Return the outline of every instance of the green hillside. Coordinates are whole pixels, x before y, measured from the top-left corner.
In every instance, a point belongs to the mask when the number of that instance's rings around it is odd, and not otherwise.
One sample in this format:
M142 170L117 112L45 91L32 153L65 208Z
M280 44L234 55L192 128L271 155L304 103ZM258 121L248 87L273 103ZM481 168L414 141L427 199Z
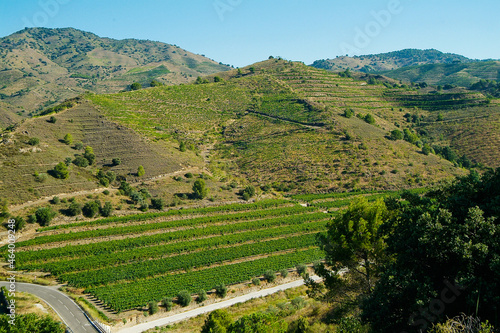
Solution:
M28 28L0 39L0 98L25 116L31 112L45 108L88 91L99 93L117 92L127 88L133 81L148 86L153 78L165 84L175 84L191 82L200 75L218 72L230 69L225 65L219 64L203 56L193 54L176 46L158 42L131 39L119 40L99 37L91 33L69 28L62 29ZM11 124L8 119L1 118L0 126Z

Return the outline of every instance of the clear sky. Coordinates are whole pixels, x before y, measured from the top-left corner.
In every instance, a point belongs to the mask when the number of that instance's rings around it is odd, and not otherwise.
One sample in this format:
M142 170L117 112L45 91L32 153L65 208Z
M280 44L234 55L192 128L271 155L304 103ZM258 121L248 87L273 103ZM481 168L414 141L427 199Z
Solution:
M478 59L500 59L500 1L492 0L308 0L119 0L0 0L0 36L7 36L26 27L40 26L52 28L72 27L94 33L102 37L149 39L177 45L192 52L205 55L217 61L240 67L266 59L271 55L304 62L309 64L318 59L333 58L339 55L356 55L386 52L409 48L434 48L444 52L451 52Z

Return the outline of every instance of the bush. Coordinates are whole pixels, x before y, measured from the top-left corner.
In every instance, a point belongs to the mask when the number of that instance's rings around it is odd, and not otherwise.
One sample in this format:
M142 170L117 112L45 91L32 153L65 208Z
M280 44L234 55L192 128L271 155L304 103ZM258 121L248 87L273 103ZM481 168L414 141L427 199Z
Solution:
M189 172L190 173L186 173L184 176L189 179L194 177L194 175L193 174Z
M54 116L51 116L48 121L50 123L54 123L55 124L57 120Z
M48 226L53 218L56 216L56 212L55 212L49 207L41 207L43 208L38 208L35 212L36 220L40 225L41 226Z
M72 135L68 133L68 134L65 135L63 140L66 145L71 145L73 143L73 139Z
M227 331L232 322L232 320L229 314L226 310L220 309L214 311L210 313L205 322L202 328L201 333L229 332Z
M100 204L96 201L86 202L82 209L82 212L85 217L92 218L96 216L100 209Z
M259 286L260 284L260 280L259 278L255 278L253 279L252 280L252 284L256 285L254 286Z
M75 201L73 201L69 206L67 210L67 215L72 216L77 216L81 214L82 210L80 204L79 204Z
M424 146L422 148L422 152L424 155L428 155L433 152L433 151L432 147L428 144L424 144Z
M250 185L247 185L240 193L241 196L242 194L243 199L247 201L252 197L255 195L255 190L254 186Z
M218 285L215 287L216 293L216 295L222 298L226 297L228 290L228 289L225 285L221 284L222 285Z
M164 199L160 198L152 198L151 201L151 208L154 209L159 210L163 210L166 204Z
M142 85L140 83L136 82L135 82L131 84L130 89L133 90L133 91L142 89Z
M292 306L297 309L301 309L305 306L306 302L305 301L302 297L299 296L295 298L291 301Z
M104 206L101 208L100 209L100 213L103 217L107 217L111 216L112 212L113 212L113 208L111 202L105 202Z
M54 177L60 179L66 179L69 177L69 173L68 168L64 162L61 162L55 166L53 170Z
M287 269L282 269L281 271L280 269L280 275L283 277L281 278L285 278L287 277L289 273Z
M393 130L392 132L391 130L390 138L395 141L398 140L402 140L404 137L404 133L398 130Z
M197 179L194 183L192 188L193 192L193 197L196 199L202 199L206 197L208 193L208 189L206 188L205 181L202 179Z
M156 314L159 310L159 309L158 305L156 301L150 301L148 307L148 313L151 315Z
M42 183L46 181L48 179L48 175L45 173L39 173L41 174L35 173L35 181L38 182Z
M74 147L75 150L82 150L84 147L83 143L81 142L77 142Z
M25 227L26 223L25 219L24 218L20 216L15 216L17 217L12 217L12 218L15 222L14 221L14 225L13 229L16 231L22 230Z
M298 274L301 275L305 273L306 273L307 269L307 266L303 264L299 264L301 265L297 265L296 268Z
M88 160L85 157L81 156L77 156L73 161L72 163L79 167L83 167L84 168L88 166L89 164Z
M191 295L187 290L183 290L178 293L177 300L178 304L184 307L188 306L191 302L192 300Z
M347 118L352 118L354 116L354 112L353 110L349 108L349 109L344 110L344 112L343 116Z
M200 290L199 292L198 290L198 295L196 301L197 303L201 303L208 299L207 292L206 294L205 290Z
M164 298L161 303L162 305L166 310L166 311L170 311L173 307L173 303L171 298Z
M55 205L60 203L60 201L59 197L55 196L54 196L51 201L52 204L56 204Z
M121 164L121 159L119 158L113 158L112 160L112 164L113 166L117 166Z
M88 164L90 165L94 164L96 156L95 155L93 151L93 148L89 146L87 146L86 148L85 146L85 151L83 155L83 157L87 159L88 160Z
M369 124L375 124L375 119L372 115L368 113L364 118L365 122L367 122Z
M66 166L70 166L71 162L72 164L72 159L70 157L66 157L64 162Z
M34 215L29 215L27 221L29 224L33 224L37 222L37 220L36 215L32 214Z
M38 145L40 142L39 138L33 137L28 140L28 144L34 146Z
M264 279L271 283L275 281L276 279L276 275L274 271L270 270L269 270L264 273Z
M141 164L138 168L137 172L137 176L140 177L144 176L145 175L145 171L143 166Z

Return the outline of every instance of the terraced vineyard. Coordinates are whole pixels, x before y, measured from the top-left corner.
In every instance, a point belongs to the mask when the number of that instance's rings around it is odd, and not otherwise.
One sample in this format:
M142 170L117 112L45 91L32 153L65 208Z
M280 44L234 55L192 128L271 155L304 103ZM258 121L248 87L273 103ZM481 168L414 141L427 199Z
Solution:
M85 292L101 301L112 310L119 312L143 307L150 301L158 301L166 297L175 297L181 289L194 293L201 289L210 290L220 284L230 285L248 281L268 270L278 271L322 259L323 255L316 242L316 233L325 231L326 225L336 213L322 213L324 206L315 204L318 194L309 208L296 203L300 198L258 201L250 204L234 204L204 208L173 210L162 212L116 217L43 228L35 238L17 243L17 269L48 272L60 281ZM331 203L337 202L338 207L346 206L355 196L364 195L354 192L330 197L323 195ZM386 195L382 193L370 193L373 199Z

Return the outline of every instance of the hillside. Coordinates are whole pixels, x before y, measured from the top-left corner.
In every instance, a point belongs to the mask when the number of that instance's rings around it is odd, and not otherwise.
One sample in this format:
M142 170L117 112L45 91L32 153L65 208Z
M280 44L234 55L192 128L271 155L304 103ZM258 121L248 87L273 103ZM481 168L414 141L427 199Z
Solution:
M125 89L135 81L147 86L154 79L166 84L189 83L201 75L223 71L229 68L203 56L193 54L176 46L158 42L131 39L119 40L99 37L91 33L69 28L61 29L28 28L0 39L0 98L16 112L24 116L85 92L106 93L117 92ZM0 126L10 125L10 120L1 118ZM6 107L0 106L3 114Z
M381 74L399 80L414 82L424 82L435 85L457 85L465 87L469 87L473 84L481 80L487 80L500 81L500 61L480 61L482 62L442 64L431 64L416 66L405 67L389 71L382 71Z
M378 54L374 54L350 57L346 56L338 57L334 59L318 60L314 62L311 66L318 68L334 71L342 71L348 68L366 73L393 70L409 66L414 66L428 64L441 64L464 63L469 63L475 61L460 55L449 53L445 53L432 49L427 50L411 49Z

